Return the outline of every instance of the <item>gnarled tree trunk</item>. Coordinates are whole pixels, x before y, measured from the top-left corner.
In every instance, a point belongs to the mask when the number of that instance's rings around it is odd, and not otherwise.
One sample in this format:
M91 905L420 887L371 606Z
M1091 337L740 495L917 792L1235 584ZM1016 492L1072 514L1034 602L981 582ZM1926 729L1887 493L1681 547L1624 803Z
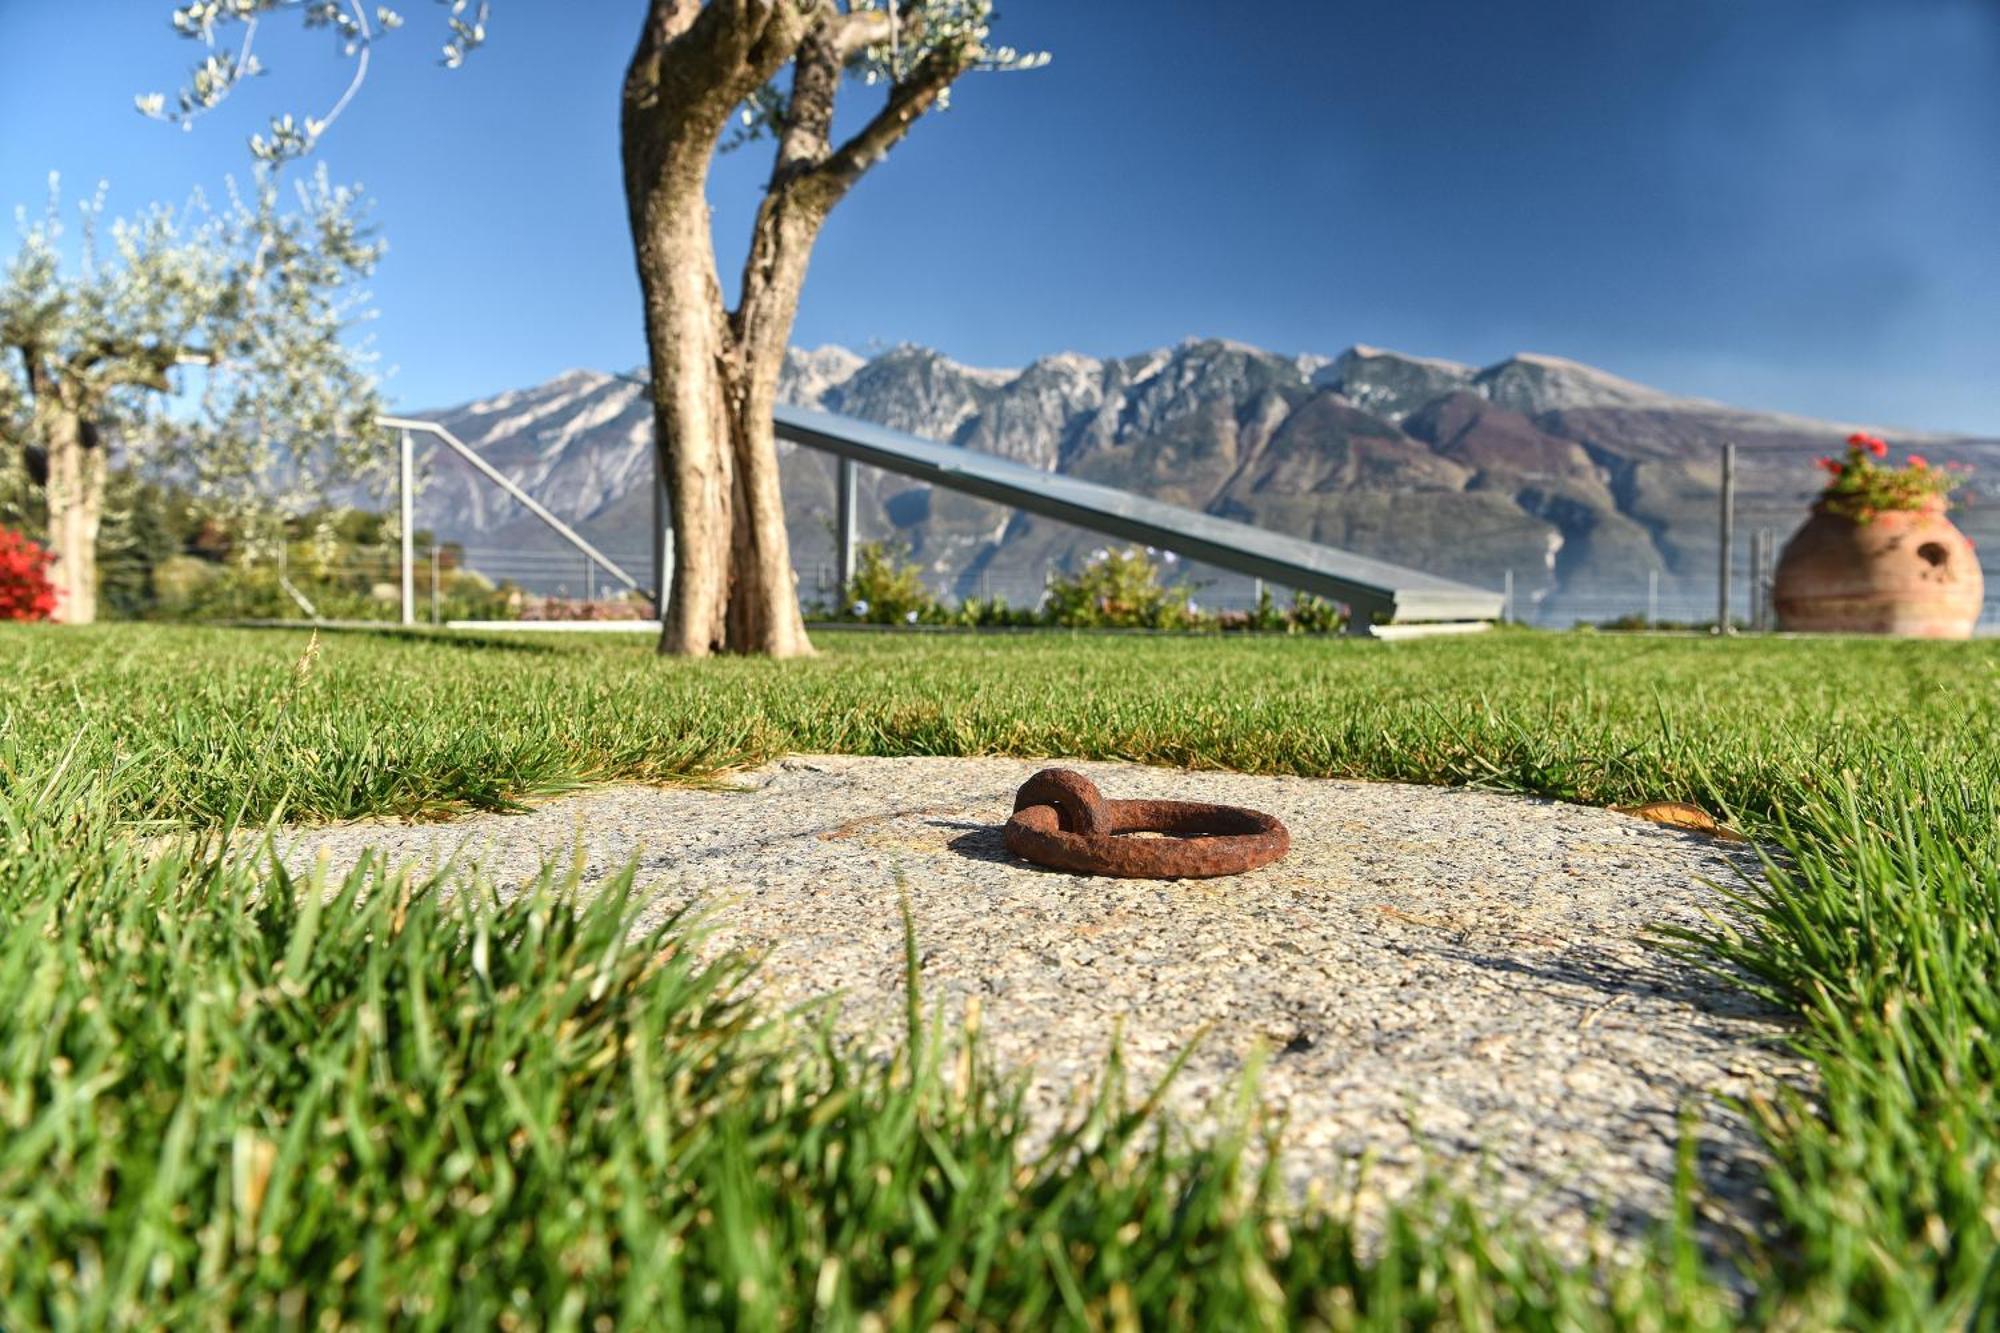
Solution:
M720 295L705 190L715 142L733 109L789 60L806 20L792 0L654 0L628 72L621 105L621 144L630 221L645 309L657 452L667 487L675 539L672 585L663 614L662 652L698 656L721 649L789 653L810 652L794 595L785 604L733 576L731 555L751 504L739 496L737 424L738 363ZM763 546L775 549L789 586L789 554L781 510L774 530L757 534ZM766 603L776 614L759 617L730 609Z
M46 453L47 478L45 486L50 550L54 558L49 574L58 595L53 619L67 624L90 624L96 620L97 592L96 543L101 522L105 479L104 457L79 414L69 407L51 404L38 407L41 441Z
M657 458L666 481L675 538L670 597L663 609L662 652L698 656L725 647L724 613L728 592L727 562L733 517L733 459L722 379L722 317L714 280L705 200L697 183L690 199L680 189L659 189L641 196L634 206L634 234L644 299Z
M775 187L762 203L743 282L743 297L730 331L733 384L730 421L736 468L738 509L731 555L736 578L728 611L729 641L745 650L787 656L809 653L788 549L773 422L780 377L811 248L825 215Z
M628 207L645 309L656 439L675 534L672 585L663 614L662 652L698 656L721 650L785 657L810 654L786 532L772 418L780 375L812 247L831 208L965 69L968 53L931 54L890 91L888 104L852 139L834 150L829 137L837 88L848 59L887 32L884 12L776 0L653 0L622 91L621 142ZM720 296L705 188L718 136L735 108L789 62L794 66L774 170L757 218L737 309L726 313Z

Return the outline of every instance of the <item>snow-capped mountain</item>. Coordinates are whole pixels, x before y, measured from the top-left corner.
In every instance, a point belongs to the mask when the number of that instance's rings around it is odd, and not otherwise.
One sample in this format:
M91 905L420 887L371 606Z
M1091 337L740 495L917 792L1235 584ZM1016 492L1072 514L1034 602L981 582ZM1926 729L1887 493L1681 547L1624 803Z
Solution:
M1483 368L1356 345L1336 357L1284 356L1220 339L1192 341L1112 360L1062 352L1013 370L969 368L931 349L903 345L867 359L838 346L789 353L780 387L783 399L1125 488L1491 587L1512 570L1519 602L1560 623L1642 599L1650 576L1660 580L1663 613L1712 599L1720 444L1742 444L1739 551L1757 526L1789 532L1814 486L1811 457L1834 449L1852 426L1749 411L1661 392L1572 360L1526 353ZM642 566L650 504L652 422L641 375L574 370L545 383L431 414L549 507L636 570ZM1046 567L1071 563L1103 543L1094 535L862 469L863 532L904 541L941 587L961 594L996 591L1030 601ZM543 563L578 584L568 550L490 484L444 455L430 460L419 520L496 573L532 580ZM808 597L815 594L831 561L832 466L823 456L781 445L794 552ZM1890 431L1891 440L1949 454L1953 441ZM1962 441L1975 457L2000 462L1992 441ZM1991 520L1976 508L1965 522L1975 531Z

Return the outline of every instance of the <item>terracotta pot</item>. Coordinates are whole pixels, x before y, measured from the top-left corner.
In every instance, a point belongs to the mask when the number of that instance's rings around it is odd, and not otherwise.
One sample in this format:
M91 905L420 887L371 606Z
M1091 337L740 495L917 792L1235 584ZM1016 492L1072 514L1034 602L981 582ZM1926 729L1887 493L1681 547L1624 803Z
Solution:
M1983 607L1983 577L1974 547L1938 506L1921 510L1880 512L1864 523L1815 508L1812 516L1787 542L1774 573L1773 601L1781 628L1788 631L1866 633L1935 638L1969 638Z

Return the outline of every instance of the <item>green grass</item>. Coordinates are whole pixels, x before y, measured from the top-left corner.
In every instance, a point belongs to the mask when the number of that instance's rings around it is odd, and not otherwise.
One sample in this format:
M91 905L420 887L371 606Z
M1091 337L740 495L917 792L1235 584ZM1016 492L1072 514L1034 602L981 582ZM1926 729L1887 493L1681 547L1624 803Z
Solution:
M1049 1154L1025 1152L1006 1082L938 1078L939 1049L921 1036L889 1068L855 1063L740 1003L734 963L704 970L685 960L676 926L635 938L621 893L581 903L555 881L510 902L360 874L325 895L224 863L183 837L146 861L136 836L250 820L445 813L611 779L686 780L790 750L1096 756L1206 767L1484 785L1595 803L1690 799L1779 846L1771 881L1750 894L1755 933L1681 942L1697 958L1734 963L1801 1018L1800 1039L1822 1074L1818 1103L1765 1108L1782 1236L1747 1259L1757 1293L1745 1318L1792 1327L1942 1327L2000 1315L2000 1057L2000 646L1516 636L1393 645L1294 640L831 637L814 662L660 663L638 644L327 636L310 657L302 634L110 627L0 632L0 920L0 1326L373 1322L842 1327L871 1311L891 1324L1648 1327L1717 1326L1733 1318L1678 1231L1635 1271L1565 1272L1526 1234L1432 1199L1399 1218L1378 1250L1362 1252L1338 1214L1297 1214L1245 1164L1256 1125L1205 1149L1171 1145L1111 1082L1095 1115Z

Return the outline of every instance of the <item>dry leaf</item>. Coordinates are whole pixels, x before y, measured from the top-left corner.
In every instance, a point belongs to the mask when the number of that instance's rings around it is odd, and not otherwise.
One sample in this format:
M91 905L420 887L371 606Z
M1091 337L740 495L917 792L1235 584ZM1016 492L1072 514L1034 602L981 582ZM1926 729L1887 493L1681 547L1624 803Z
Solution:
M1704 834L1725 841L1747 841L1742 835L1722 825L1712 816L1698 807L1687 803L1662 801L1631 807L1612 807L1615 812L1686 831Z

